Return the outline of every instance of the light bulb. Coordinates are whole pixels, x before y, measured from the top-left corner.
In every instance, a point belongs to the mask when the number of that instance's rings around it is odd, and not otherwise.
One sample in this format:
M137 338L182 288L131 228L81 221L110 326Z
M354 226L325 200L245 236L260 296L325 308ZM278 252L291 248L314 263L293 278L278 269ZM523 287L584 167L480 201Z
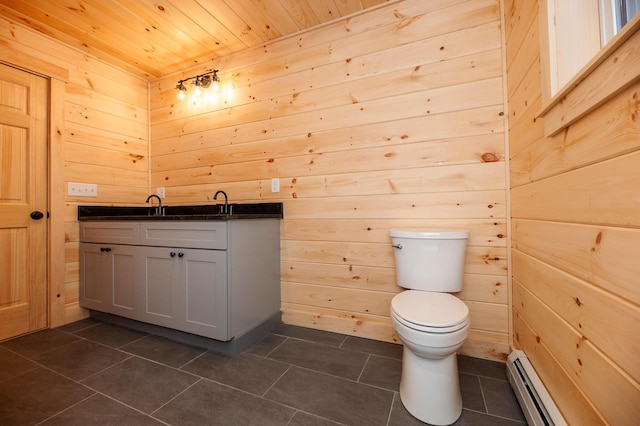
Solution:
M178 90L177 98L180 100L184 100L186 96L186 90L187 90L183 83L183 81L179 81L177 86L176 87Z
M194 94L195 97L200 97L202 93L201 87L202 85L200 79L200 77L196 77L194 84L195 85Z

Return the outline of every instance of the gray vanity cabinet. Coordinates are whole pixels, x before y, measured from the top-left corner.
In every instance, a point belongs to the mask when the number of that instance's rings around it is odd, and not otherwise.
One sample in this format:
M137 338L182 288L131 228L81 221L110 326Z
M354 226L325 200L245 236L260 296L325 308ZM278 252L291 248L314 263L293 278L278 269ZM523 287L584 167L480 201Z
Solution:
M243 335L280 313L280 245L279 241L280 223L278 218L199 221L195 220L80 221L80 305L87 308L222 341L228 341Z

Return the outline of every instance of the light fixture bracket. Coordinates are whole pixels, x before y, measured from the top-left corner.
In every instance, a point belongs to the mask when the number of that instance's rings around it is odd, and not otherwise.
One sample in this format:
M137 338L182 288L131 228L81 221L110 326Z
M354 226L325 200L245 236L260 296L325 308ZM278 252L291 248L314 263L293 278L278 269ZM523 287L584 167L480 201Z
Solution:
M218 75L219 70L216 69L209 72L191 77L179 80L175 88L178 90L178 99L184 99L187 91L187 87L185 85L186 82L193 80L193 84L198 88L208 88L213 83L219 83L220 79Z

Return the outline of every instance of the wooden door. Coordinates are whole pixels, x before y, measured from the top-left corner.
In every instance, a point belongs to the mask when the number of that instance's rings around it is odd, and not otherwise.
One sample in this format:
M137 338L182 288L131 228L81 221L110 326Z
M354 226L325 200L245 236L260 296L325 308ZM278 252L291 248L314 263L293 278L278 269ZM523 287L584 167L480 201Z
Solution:
M47 305L47 175L48 81L41 77L0 64L0 340L48 327Z

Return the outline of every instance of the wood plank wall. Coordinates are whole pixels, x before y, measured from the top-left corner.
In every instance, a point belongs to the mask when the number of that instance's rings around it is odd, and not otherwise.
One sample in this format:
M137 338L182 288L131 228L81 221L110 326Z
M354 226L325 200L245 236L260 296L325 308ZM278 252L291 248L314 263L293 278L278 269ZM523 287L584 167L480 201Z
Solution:
M62 133L64 160L63 175L65 195L67 182L94 183L98 185L98 196L94 198L77 198L65 196L65 211L51 214L64 214L65 253L52 253L53 261L65 263L65 291L59 296L65 300L60 304L53 304L52 309L59 309L65 312L51 312L52 326L72 321L87 314L79 308L78 239L79 229L76 212L78 204L143 204L148 193L149 177L148 147L149 133L148 83L140 79L88 56L76 50L35 32L17 23L0 18L0 41L7 52L19 52L21 68L32 68L46 74L49 65L68 71L68 79L60 96L64 99L55 99L52 103L64 105L64 115ZM63 169L56 164L51 170Z
M526 352L569 424L636 424L640 416L640 278L640 198L639 194L640 140L640 83L633 84L554 137L544 137L544 118L535 116L541 111L540 50L537 2L525 0L506 0L505 5L511 184L513 228L512 236L514 344Z
M166 204L210 203L216 190L226 190L231 202L283 201L285 214L281 231L282 312L285 323L397 343L389 315L390 299L398 292L389 229L469 229L471 236L466 260L464 290L460 295L472 311L470 337L460 352L483 358L504 359L509 350L505 143L500 2L496 0L405 0L369 12L157 80L151 83L151 188L166 187ZM176 100L176 80L214 69L219 69L223 84L233 84L233 93L198 102ZM280 178L281 192L271 193L271 178Z

